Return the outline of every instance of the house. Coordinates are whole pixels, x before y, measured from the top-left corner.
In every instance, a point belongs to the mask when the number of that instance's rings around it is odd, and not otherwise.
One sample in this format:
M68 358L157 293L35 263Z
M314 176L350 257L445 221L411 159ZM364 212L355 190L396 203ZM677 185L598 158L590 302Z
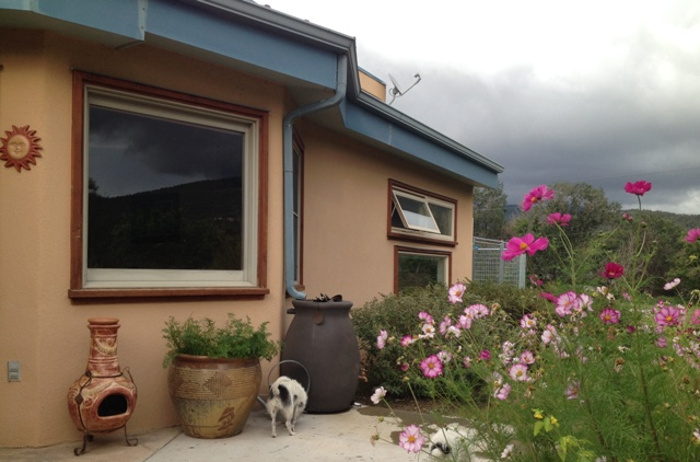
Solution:
M0 170L0 356L2 364L20 368L0 384L0 447L41 446L80 438L67 412L66 391L85 369L89 344L88 317L119 318L119 363L130 370L139 390L138 404L128 426L131 432L173 425L176 421L166 390L166 371L160 366L166 349L160 333L168 317L207 316L222 321L228 312L268 324L276 338L283 339L292 299L339 293L358 306L378 295L430 279L448 283L471 275L472 193L474 185L497 186L501 166L387 105L385 84L358 67L354 39L247 0L73 0L69 2L0 0L0 158L5 164ZM265 364L264 378L274 365Z

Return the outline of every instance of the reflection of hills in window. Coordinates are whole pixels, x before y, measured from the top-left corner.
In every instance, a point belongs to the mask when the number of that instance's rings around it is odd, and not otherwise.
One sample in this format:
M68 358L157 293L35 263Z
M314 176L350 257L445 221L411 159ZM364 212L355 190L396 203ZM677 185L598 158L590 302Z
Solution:
M159 118L101 107L91 106L90 111L89 164L89 176L97 185L101 194L105 196L119 196L204 180L209 180L242 176L242 155L244 134L236 131L219 129L177 120Z
M92 193L89 198L89 220L88 267L96 268L241 270L242 266L242 254L241 243L243 230L242 189L241 178L228 178L216 180L203 181L126 196L108 198Z
M88 232L88 268L241 270L242 266L243 209L242 204L243 133L192 123L195 119L207 124L207 117L197 112L172 112L177 119L163 118L93 105L90 109L89 165Z

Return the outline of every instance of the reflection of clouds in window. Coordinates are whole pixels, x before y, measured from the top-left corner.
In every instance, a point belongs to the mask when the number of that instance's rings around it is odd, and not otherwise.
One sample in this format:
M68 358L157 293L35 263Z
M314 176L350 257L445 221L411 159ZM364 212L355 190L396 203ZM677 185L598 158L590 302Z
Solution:
M90 178L94 180L101 195L118 196L199 181L234 177L240 179L242 166L243 135L233 131L227 131L180 121L169 120L92 106L90 110Z

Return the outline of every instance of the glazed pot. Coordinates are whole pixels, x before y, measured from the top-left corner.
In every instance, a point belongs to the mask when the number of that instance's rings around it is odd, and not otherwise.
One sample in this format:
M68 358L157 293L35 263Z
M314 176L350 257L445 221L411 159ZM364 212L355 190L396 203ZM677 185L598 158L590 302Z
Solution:
M169 367L168 374L168 390L180 423L186 435L197 438L222 438L234 436L241 433L257 399L262 379L262 373L258 358L240 359L224 359L180 354L175 357Z

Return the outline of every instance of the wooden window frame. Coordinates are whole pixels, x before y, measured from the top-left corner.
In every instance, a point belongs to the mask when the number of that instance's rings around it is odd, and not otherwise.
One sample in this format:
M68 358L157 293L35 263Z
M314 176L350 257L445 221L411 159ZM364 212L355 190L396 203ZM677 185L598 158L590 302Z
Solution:
M387 230L387 235L388 239L427 243L438 245L455 247L458 243L457 240L458 230L457 226L458 220L458 200L438 194L391 179L389 179L388 184ZM450 204L453 208L453 231L452 236L440 235L433 233L426 232L407 229L400 229L392 226L392 212L394 208L394 190L396 190L436 201Z
M71 257L69 298L76 300L107 299L126 299L130 300L181 297L262 298L270 292L267 287L268 191L268 112L169 90L75 70L73 74L71 180ZM84 125L85 89L86 85L93 85L131 93L142 96L160 98L180 103L216 110L220 110L255 119L258 128L257 177L257 253L256 284L252 287L209 287L99 288L84 288L84 265L83 242L85 238L83 227L84 195Z
M443 250L420 248L397 245L394 248L394 293L398 295L399 289L399 258L400 254L413 254L442 257L446 258L447 262L446 280L445 285L447 286L452 279L452 252Z

